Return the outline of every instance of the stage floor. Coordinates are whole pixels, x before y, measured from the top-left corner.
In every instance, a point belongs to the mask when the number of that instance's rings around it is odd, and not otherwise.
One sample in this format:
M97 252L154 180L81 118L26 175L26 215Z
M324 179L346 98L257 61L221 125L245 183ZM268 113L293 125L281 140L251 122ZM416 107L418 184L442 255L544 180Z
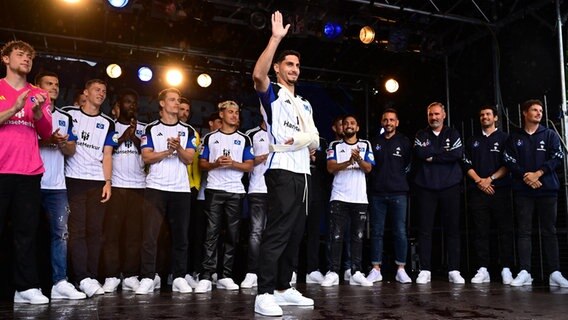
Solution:
M568 319L568 289L552 288L541 284L525 287L515 288L496 283L477 285L454 285L442 280L437 280L427 285L408 284L403 285L393 281L385 281L368 288L350 286L343 281L339 286L324 289L318 285L297 284L297 288L307 296L315 299L315 308L283 307L284 313L283 319ZM256 290L242 290L232 292L214 289L208 294L173 294L168 286L151 295L139 296L129 293L115 293L80 301L56 301L46 305L37 306L25 305L14 305L9 301L0 301L0 319L253 319L276 319L257 315L253 311Z

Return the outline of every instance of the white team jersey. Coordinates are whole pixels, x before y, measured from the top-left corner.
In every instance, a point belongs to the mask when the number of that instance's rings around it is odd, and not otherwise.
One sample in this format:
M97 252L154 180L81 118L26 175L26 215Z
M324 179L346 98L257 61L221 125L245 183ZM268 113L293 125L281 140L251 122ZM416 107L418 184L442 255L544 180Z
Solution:
M236 162L242 163L248 160L254 160L254 156L249 137L239 131L228 134L224 133L218 130L209 133L204 137L200 154L200 159L205 159L211 163L215 162L218 158L224 155L228 155ZM244 172L231 168L218 167L209 171L207 177L207 189L220 190L232 193L245 193L244 186L241 179L242 179Z
M269 152L269 145L267 132L259 126L246 132L246 135L251 139L254 152L254 154L258 156L270 153ZM264 177L264 173L266 170L266 161L255 166L253 170L249 176L249 184L248 193L267 193L267 189Z
M144 171L144 164L141 157L141 153L131 140L125 141L114 150L113 155L113 166L112 187L129 188L145 188L146 175ZM118 137L122 136L122 135L130 125L121 123L116 120L115 125ZM137 123L135 134L140 140L144 132L146 124L138 122Z
M345 169L335 172L333 181L330 201L336 200L351 203L368 204L366 179L365 174L356 162ZM349 144L342 140L333 141L330 145L327 151L327 160L335 160L338 164L347 161L351 158L352 149L358 148L360 156L368 163L375 164L370 142L366 140L359 139L355 144Z
M44 164L45 170L41 180L41 189L56 190L66 190L64 166L65 164L65 158L63 154L60 150L57 145L51 144L49 146L40 146L40 154ZM56 107L55 106L52 116L52 133L59 129L59 134L64 135L69 135L68 141L76 141L77 137L72 133L73 126L72 117L66 112Z
M271 82L266 93L258 93L261 103L261 112L267 125L267 130L270 144L283 144L295 134L300 132L299 119L292 104L283 92L288 89L284 88ZM275 152L270 154L267 160L267 165L268 169L281 169L303 174L310 174L310 159L308 146L299 150L287 152ZM295 95L294 100L297 105L302 105L305 113L304 117L313 117L313 112L310 103L299 95Z
M146 188L150 188L164 191L175 192L190 192L190 188L187 167L178 157L177 150L174 153L156 163L150 165L149 172L146 179ZM168 150L167 141L168 138L174 138L179 136L181 145L184 149L191 148L195 150L197 147L193 129L188 125L182 122L178 122L172 125L164 124L159 119L146 126L145 133L142 137L141 142L141 149L150 148L155 152L160 152Z
M117 138L114 126L114 121L109 117L103 113L93 116L84 113L80 107L67 107L63 109L70 114L73 120L73 132L77 137L76 151L74 155L66 159L65 176L71 178L100 181L104 181L103 167L102 163L103 159L104 147L107 146L117 147Z

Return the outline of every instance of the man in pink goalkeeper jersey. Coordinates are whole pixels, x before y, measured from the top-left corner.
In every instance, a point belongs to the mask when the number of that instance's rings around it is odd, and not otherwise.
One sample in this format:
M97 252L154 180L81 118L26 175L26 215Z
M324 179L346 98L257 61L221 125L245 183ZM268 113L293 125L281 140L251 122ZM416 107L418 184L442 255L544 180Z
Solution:
M37 269L35 246L40 214L41 197L40 182L44 169L38 147L38 135L43 139L49 139L51 135L52 123L50 108L51 102L47 92L33 86L26 81L26 76L31 71L35 50L28 44L21 41L10 41L1 48L1 59L6 68L6 77L0 80L0 150L0 209L0 232L2 232L7 213L11 216L13 227L15 249L14 254L13 280L16 290L13 303L45 304L50 300L39 291L40 284Z

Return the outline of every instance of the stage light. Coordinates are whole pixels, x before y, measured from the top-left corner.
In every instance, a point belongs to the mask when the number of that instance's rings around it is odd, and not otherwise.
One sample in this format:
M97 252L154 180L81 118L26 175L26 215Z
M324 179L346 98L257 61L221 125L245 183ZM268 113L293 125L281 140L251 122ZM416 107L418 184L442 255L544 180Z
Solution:
M197 82L200 87L206 88L210 86L212 82L212 79L209 74L205 73L203 73L199 75L197 79Z
M141 81L146 82L151 80L153 76L153 73L151 69L147 67L140 67L138 70L138 76Z
M129 0L108 0L108 2L112 7L119 8L123 8L128 4Z
M181 71L177 69L171 69L167 71L166 76L166 80L170 86L176 86L180 85L183 79L183 76Z
M365 44L369 44L373 42L375 37L375 32L373 28L369 26L364 26L360 31L359 37L361 42Z
M81 0L63 0L63 2L74 4L79 2Z
M340 24L333 22L328 22L324 25L323 29L323 33L326 38L330 39L334 39L338 37L342 34L343 30L343 28Z
M389 93L393 93L399 90L399 84L396 80L392 79L388 79L385 83L385 88Z
M121 67L117 64L111 64L107 66L106 71L106 72L109 77L114 79L120 77L120 76L122 73Z
M249 23L252 28L257 30L261 30L265 28L267 24L268 19L266 15L263 12L259 11L255 11L250 14L249 21Z

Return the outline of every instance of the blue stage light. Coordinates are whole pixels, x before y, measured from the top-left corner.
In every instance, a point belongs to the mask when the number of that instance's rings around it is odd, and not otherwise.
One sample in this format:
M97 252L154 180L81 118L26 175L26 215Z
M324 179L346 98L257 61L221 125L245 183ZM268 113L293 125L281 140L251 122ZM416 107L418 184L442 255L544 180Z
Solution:
M108 0L109 4L114 7L117 8L123 8L128 4L129 0Z
M340 24L333 22L328 22L324 25L323 29L323 33L325 37L330 39L334 39L338 37L342 34L343 30L343 28Z

